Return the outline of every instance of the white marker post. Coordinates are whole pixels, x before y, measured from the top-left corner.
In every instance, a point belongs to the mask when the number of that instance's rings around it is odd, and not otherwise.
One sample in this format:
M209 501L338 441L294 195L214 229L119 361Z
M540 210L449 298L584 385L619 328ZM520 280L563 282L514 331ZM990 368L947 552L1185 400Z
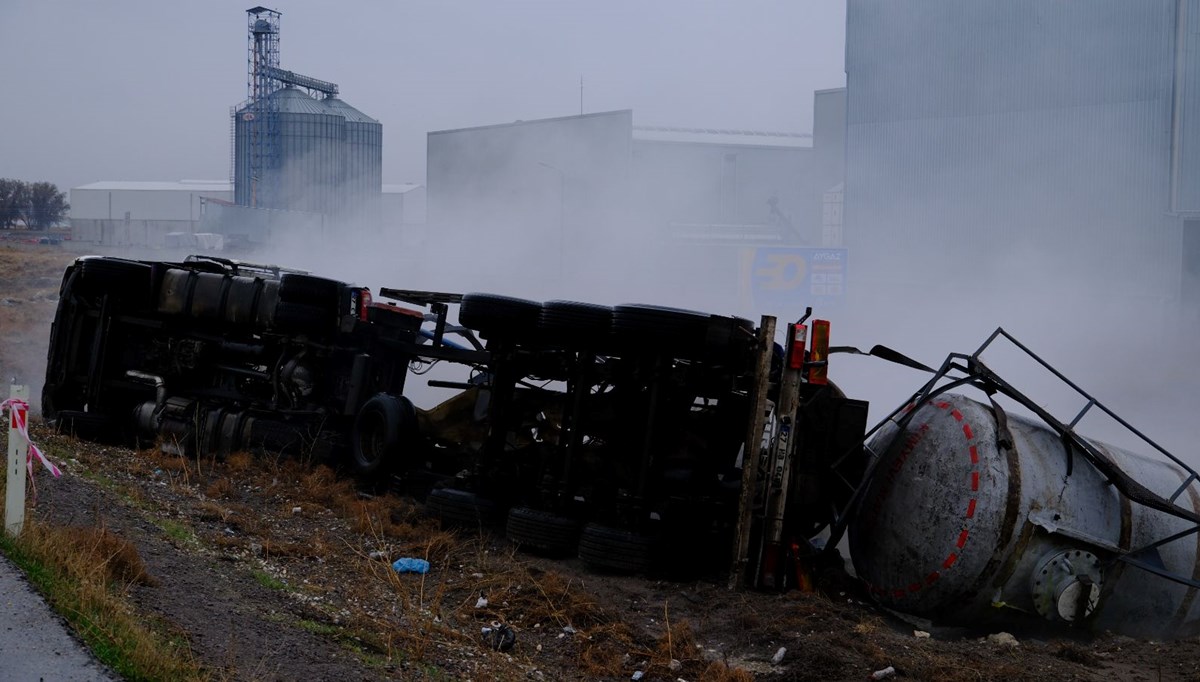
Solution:
M29 444L21 433L21 428L26 425L27 415L26 410L13 404L9 411L7 474L5 516L5 529L11 535L16 536L22 531L25 511L25 478ZM28 386L11 385L9 397L27 401L29 394Z

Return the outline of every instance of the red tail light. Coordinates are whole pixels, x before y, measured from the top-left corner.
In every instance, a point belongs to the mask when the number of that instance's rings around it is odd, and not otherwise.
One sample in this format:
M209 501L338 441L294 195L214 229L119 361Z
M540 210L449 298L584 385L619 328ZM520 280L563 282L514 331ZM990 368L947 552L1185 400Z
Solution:
M368 310L370 309L372 302L372 296L369 288L361 288L361 293L359 299L359 306L358 315L360 320L364 321L368 321Z
M828 384L828 369L825 363L828 359L830 335L830 322L825 320L812 320L812 345L810 353L810 362L819 364L809 367L808 382L814 384Z
M807 326L803 324L788 324L789 337L788 352L788 368L794 370L799 370L803 368L807 339Z

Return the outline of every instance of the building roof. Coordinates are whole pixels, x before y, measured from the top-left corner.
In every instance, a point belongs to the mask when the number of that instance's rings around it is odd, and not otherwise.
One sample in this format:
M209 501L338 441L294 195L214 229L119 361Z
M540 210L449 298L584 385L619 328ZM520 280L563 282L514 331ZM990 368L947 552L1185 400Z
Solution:
M404 194L423 187L423 185L415 183L402 183L398 184L382 184L382 193L387 194Z
M339 116L349 122L378 124L378 121L337 97L315 98L302 90L290 84L271 93L269 97L277 101L279 113L296 114L311 114ZM247 100L234 107L235 114L242 114L251 109L251 102Z
M269 99L277 100L279 113L295 114L344 115L339 112L332 111L321 102L299 89L289 84L268 95ZM248 100L236 106L235 113L242 114L251 109L252 102Z
M79 190L114 191L178 191L201 192L233 192L233 185L227 180L182 180L180 181L100 181L72 188L72 191Z
M301 114L323 114L328 115L332 113L321 101L314 98L299 89L289 85L276 91L268 96L278 101L278 109L280 113Z
M378 120L374 119L342 100L336 97L327 97L320 102L327 107L331 112L336 113L344 117L348 122L365 123L379 123Z
M811 148L813 144L813 135L806 133L759 131L735 129L692 128L660 126L634 126L633 133L634 140L732 145L781 147L786 148Z
M557 122L613 116L627 116L632 117L632 110L626 109L566 116L549 118L525 120L519 120L508 123L493 124L460 128L430 131L426 134L431 136L445 134L520 126Z

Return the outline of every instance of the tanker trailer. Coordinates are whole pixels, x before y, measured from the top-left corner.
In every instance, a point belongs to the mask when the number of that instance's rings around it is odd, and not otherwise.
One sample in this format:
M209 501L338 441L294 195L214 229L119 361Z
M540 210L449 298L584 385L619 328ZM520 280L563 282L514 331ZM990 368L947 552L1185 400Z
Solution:
M858 490L858 507L848 520L850 550L856 572L882 605L942 623L969 626L1038 624L1046 621L1145 636L1176 636L1200 631L1200 606L1195 599L1200 583L1200 497L1196 473L1108 410L1000 329L972 356L952 355L926 387L875 431L866 447L874 456L872 472ZM999 334L1011 340L1087 399L1087 407L1069 424L1058 420L989 370L978 356ZM1097 406L1167 458L1154 459L1077 435L1072 428L1084 413ZM1038 418L1011 414L994 399L997 393L1014 399ZM966 386L984 390L986 403L944 390ZM952 368L968 375L938 388Z

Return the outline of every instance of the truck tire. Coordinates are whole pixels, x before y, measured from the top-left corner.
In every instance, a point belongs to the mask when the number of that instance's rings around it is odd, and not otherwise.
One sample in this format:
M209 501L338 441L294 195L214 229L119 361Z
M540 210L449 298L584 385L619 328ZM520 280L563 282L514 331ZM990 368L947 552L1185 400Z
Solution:
M509 539L523 549L529 549L552 556L569 556L576 550L580 527L578 521L549 512L525 507L514 507L509 511L506 527L506 534Z
M426 500L426 510L429 515L439 520L446 527L476 528L493 524L497 519L497 508L494 502L480 497L472 492L448 488L440 488L430 492Z
M535 337L537 325L542 311L541 304L533 301L505 296L482 293L470 293L463 296L459 311L459 324L480 332L489 338L528 339Z
M702 312L651 305L629 304L614 307L613 338L621 349L634 352L646 348L668 353L679 358L725 361L730 353L741 355L740 350L752 348L754 326L751 321L735 317L709 315Z
M613 321L613 311L612 307L572 301L555 300L543 303L538 326L543 338L547 343L575 350L602 350L610 346Z
M405 398L381 393L374 396L363 405L356 416L352 432L351 445L350 470L356 476L363 479L376 478L386 475L403 455L415 427L416 414L411 402Z
M591 523L585 526L580 536L578 556L586 564L592 568L615 573L638 573L649 569L654 542L653 538L631 531Z

